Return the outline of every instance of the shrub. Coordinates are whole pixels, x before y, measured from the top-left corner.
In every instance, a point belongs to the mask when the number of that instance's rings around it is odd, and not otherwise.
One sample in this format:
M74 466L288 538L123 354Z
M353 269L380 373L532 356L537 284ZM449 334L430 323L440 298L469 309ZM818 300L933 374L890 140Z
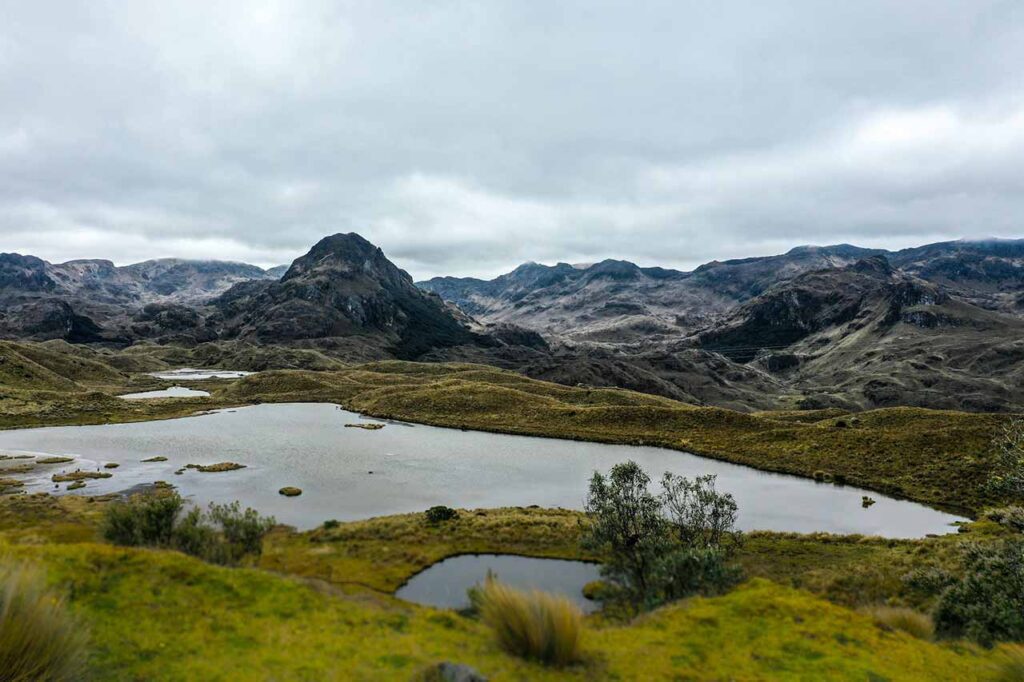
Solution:
M221 564L235 564L247 555L261 555L263 538L275 524L273 517L262 517L255 510L248 508L242 511L238 502L223 505L211 504L206 512L196 508L181 516L184 502L177 493L133 497L127 501L112 504L107 509L102 526L104 537L115 544L133 546L170 547L205 560Z
M715 476L704 476L691 480L666 473L662 480L663 492L657 497L648 490L650 479L635 462L630 461L614 466L607 478L596 472L591 479L586 509L590 522L581 540L586 549L603 553L607 559L601 570L602 576L619 588L619 592L635 604L650 608L667 601L698 593L711 594L723 591L739 580L739 572L727 565L727 558L741 537L734 527L738 507L731 495L715 492Z
M426 518L429 523L439 523L457 518L458 514L456 510L442 505L430 507L425 513Z
M493 631L501 647L511 654L557 666L567 665L579 660L583 626L582 615L579 609L566 598L538 591L526 592L515 589L489 578L476 594L480 617Z
M262 517L254 509L248 508L241 512L239 502L235 501L229 504L211 504L208 513L210 520L219 527L224 539L229 545L233 553L239 557L248 554L259 556L262 551L262 541L265 535L272 529L276 522L273 517Z
M1024 498L1024 417L1017 417L1009 421L1000 433L995 436L992 441L992 447L995 453L995 460L992 473L988 481L987 486L992 492L1018 499Z
M172 543L175 524L184 503L181 497L176 493L165 495L149 495L111 504L107 509L102 526L103 536L109 541L119 545L130 546L168 546Z
M986 515L989 519L1017 533L1024 533L1024 508L1017 506L1009 506L988 511Z
M902 607L875 606L862 609L862 612L872 618L876 624L883 628L905 632L916 638L924 640L932 640L936 628L930 616L908 608Z
M340 525L340 521L333 519L324 522L323 526L325 530L337 529Z
M965 555L965 575L951 584L941 595L934 614L937 634L947 637L968 637L988 647L999 641L1024 641L1024 541L1013 540L995 544L968 544Z
M0 567L0 675L2 679L16 681L51 680L55 682L81 679L86 656L86 636L82 627L67 612L60 598L47 589L41 574L25 566Z

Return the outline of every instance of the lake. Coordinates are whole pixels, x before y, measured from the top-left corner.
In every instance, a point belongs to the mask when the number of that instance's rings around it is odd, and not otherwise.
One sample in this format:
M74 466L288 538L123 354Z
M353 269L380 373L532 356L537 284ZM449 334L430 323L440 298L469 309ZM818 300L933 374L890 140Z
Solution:
M123 394L117 396L123 399L134 400L160 398L207 397L211 394L207 391L185 388L187 387L173 386L168 388L164 389L133 393Z
M434 564L413 576L395 593L396 597L411 602L442 608L465 609L470 606L467 590L475 585L483 583L489 572L502 583L524 590L537 589L566 596L586 614L599 609L601 604L584 598L582 591L586 584L600 579L598 564L586 562L507 555L484 554L480 555L461 555L447 558Z
M191 417L138 423L40 428L0 431L0 452L76 456L82 461L28 475L26 490L55 490L48 476L62 468L98 469L107 461L121 464L109 479L90 481L80 494L114 492L162 479L172 483L199 504L237 500L304 530L329 519L348 520L424 510L435 505L468 508L535 505L581 509L591 474L628 459L636 460L656 480L666 470L686 476L717 474L717 490L733 493L739 506L739 526L746 530L851 533L907 538L954 531L949 523L963 519L926 506L855 488L762 471L666 449L506 435L391 422L379 430L346 428L346 424L386 423L367 419L329 403L262 404L214 411ZM209 464L226 461L244 464L246 469L212 474L189 470L176 476L175 472L187 464ZM283 485L302 488L302 496L286 498L277 493ZM163 455L168 461L142 464L141 459ZM862 509L861 495L869 495L877 503Z

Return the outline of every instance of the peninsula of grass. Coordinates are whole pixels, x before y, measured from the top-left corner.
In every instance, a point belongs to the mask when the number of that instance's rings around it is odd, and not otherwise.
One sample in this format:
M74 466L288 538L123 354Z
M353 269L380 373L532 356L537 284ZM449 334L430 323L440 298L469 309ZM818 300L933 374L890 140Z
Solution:
M665 398L623 390L570 387L529 379L513 372L478 365L454 363L433 364L387 361L323 371L289 370L268 371L213 386L204 408L223 408L270 402L332 402L366 415L457 428L517 434L671 448L762 469L854 485L968 514L1002 502L984 489L994 461L988 443L1010 416L898 407L861 412L854 419L840 411L742 413L726 409L688 405ZM88 380L62 375L68 349L41 344L6 344L6 371L11 375L20 356L26 373L40 380L6 383L0 375L0 429L47 425L113 423L179 417L195 414L195 406L119 400L109 382L119 375L123 386L132 383L136 375L113 372ZM145 358L170 351L142 348L92 356L91 363L145 366ZM90 377L100 371L90 364Z

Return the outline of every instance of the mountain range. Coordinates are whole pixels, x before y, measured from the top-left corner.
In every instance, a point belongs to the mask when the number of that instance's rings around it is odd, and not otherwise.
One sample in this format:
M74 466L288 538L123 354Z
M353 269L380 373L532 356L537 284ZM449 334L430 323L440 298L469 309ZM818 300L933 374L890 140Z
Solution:
M1024 240L956 241L891 252L848 245L799 247L781 255L708 263L688 272L611 260L585 266L525 264L493 280L441 277L416 283L372 244L354 233L328 236L291 264L268 270L240 263L164 259L120 267L101 259L52 264L31 256L0 254L0 338L124 345L141 342L184 345L231 342L316 349L347 362L388 358L473 361L516 369L528 375L572 385L617 386L664 395L689 402L747 409L865 408L898 405L977 410L1024 410Z

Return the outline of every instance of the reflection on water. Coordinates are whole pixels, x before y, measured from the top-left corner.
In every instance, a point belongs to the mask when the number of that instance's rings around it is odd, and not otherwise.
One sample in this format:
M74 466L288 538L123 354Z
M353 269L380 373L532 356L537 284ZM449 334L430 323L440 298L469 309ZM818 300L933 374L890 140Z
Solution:
M591 612L599 608L599 604L585 598L582 593L583 586L600 578L598 565L584 562L505 555L464 555L449 558L431 566L414 576L396 592L396 596L406 601L443 608L464 609L470 606L466 590L484 581L489 571L502 582L521 589L538 589L566 596L585 612Z
M206 391L191 389L179 386L175 386L165 389L119 395L120 398L132 400L159 398L184 397L207 397L211 394Z
M203 369L182 368L179 369L150 373L149 376L167 380L186 380L227 379L239 378L253 374L254 372L229 370Z
M113 478L90 482L80 493L91 494L116 491L157 480L167 480L200 503L236 500L302 529L313 527L330 518L345 520L424 510L435 505L468 508L535 505L581 509L590 475L627 459L637 460L655 480L666 470L683 475L718 474L717 489L733 493L739 506L740 528L803 532L821 531L902 537L949 532L957 517L916 503L893 499L878 493L762 471L665 449L603 444L456 430L417 425L369 430L344 427L361 417L330 404L264 404L179 419L136 423L0 431L0 450L80 456L82 470L108 460L121 463ZM245 463L246 469L221 473L175 472L190 463L207 464L226 461ZM276 492L285 485L302 488L302 496L287 499ZM29 478L29 490L52 488L46 477ZM862 509L861 497L867 493L878 502ZM140 463L153 456L167 457L166 462Z

